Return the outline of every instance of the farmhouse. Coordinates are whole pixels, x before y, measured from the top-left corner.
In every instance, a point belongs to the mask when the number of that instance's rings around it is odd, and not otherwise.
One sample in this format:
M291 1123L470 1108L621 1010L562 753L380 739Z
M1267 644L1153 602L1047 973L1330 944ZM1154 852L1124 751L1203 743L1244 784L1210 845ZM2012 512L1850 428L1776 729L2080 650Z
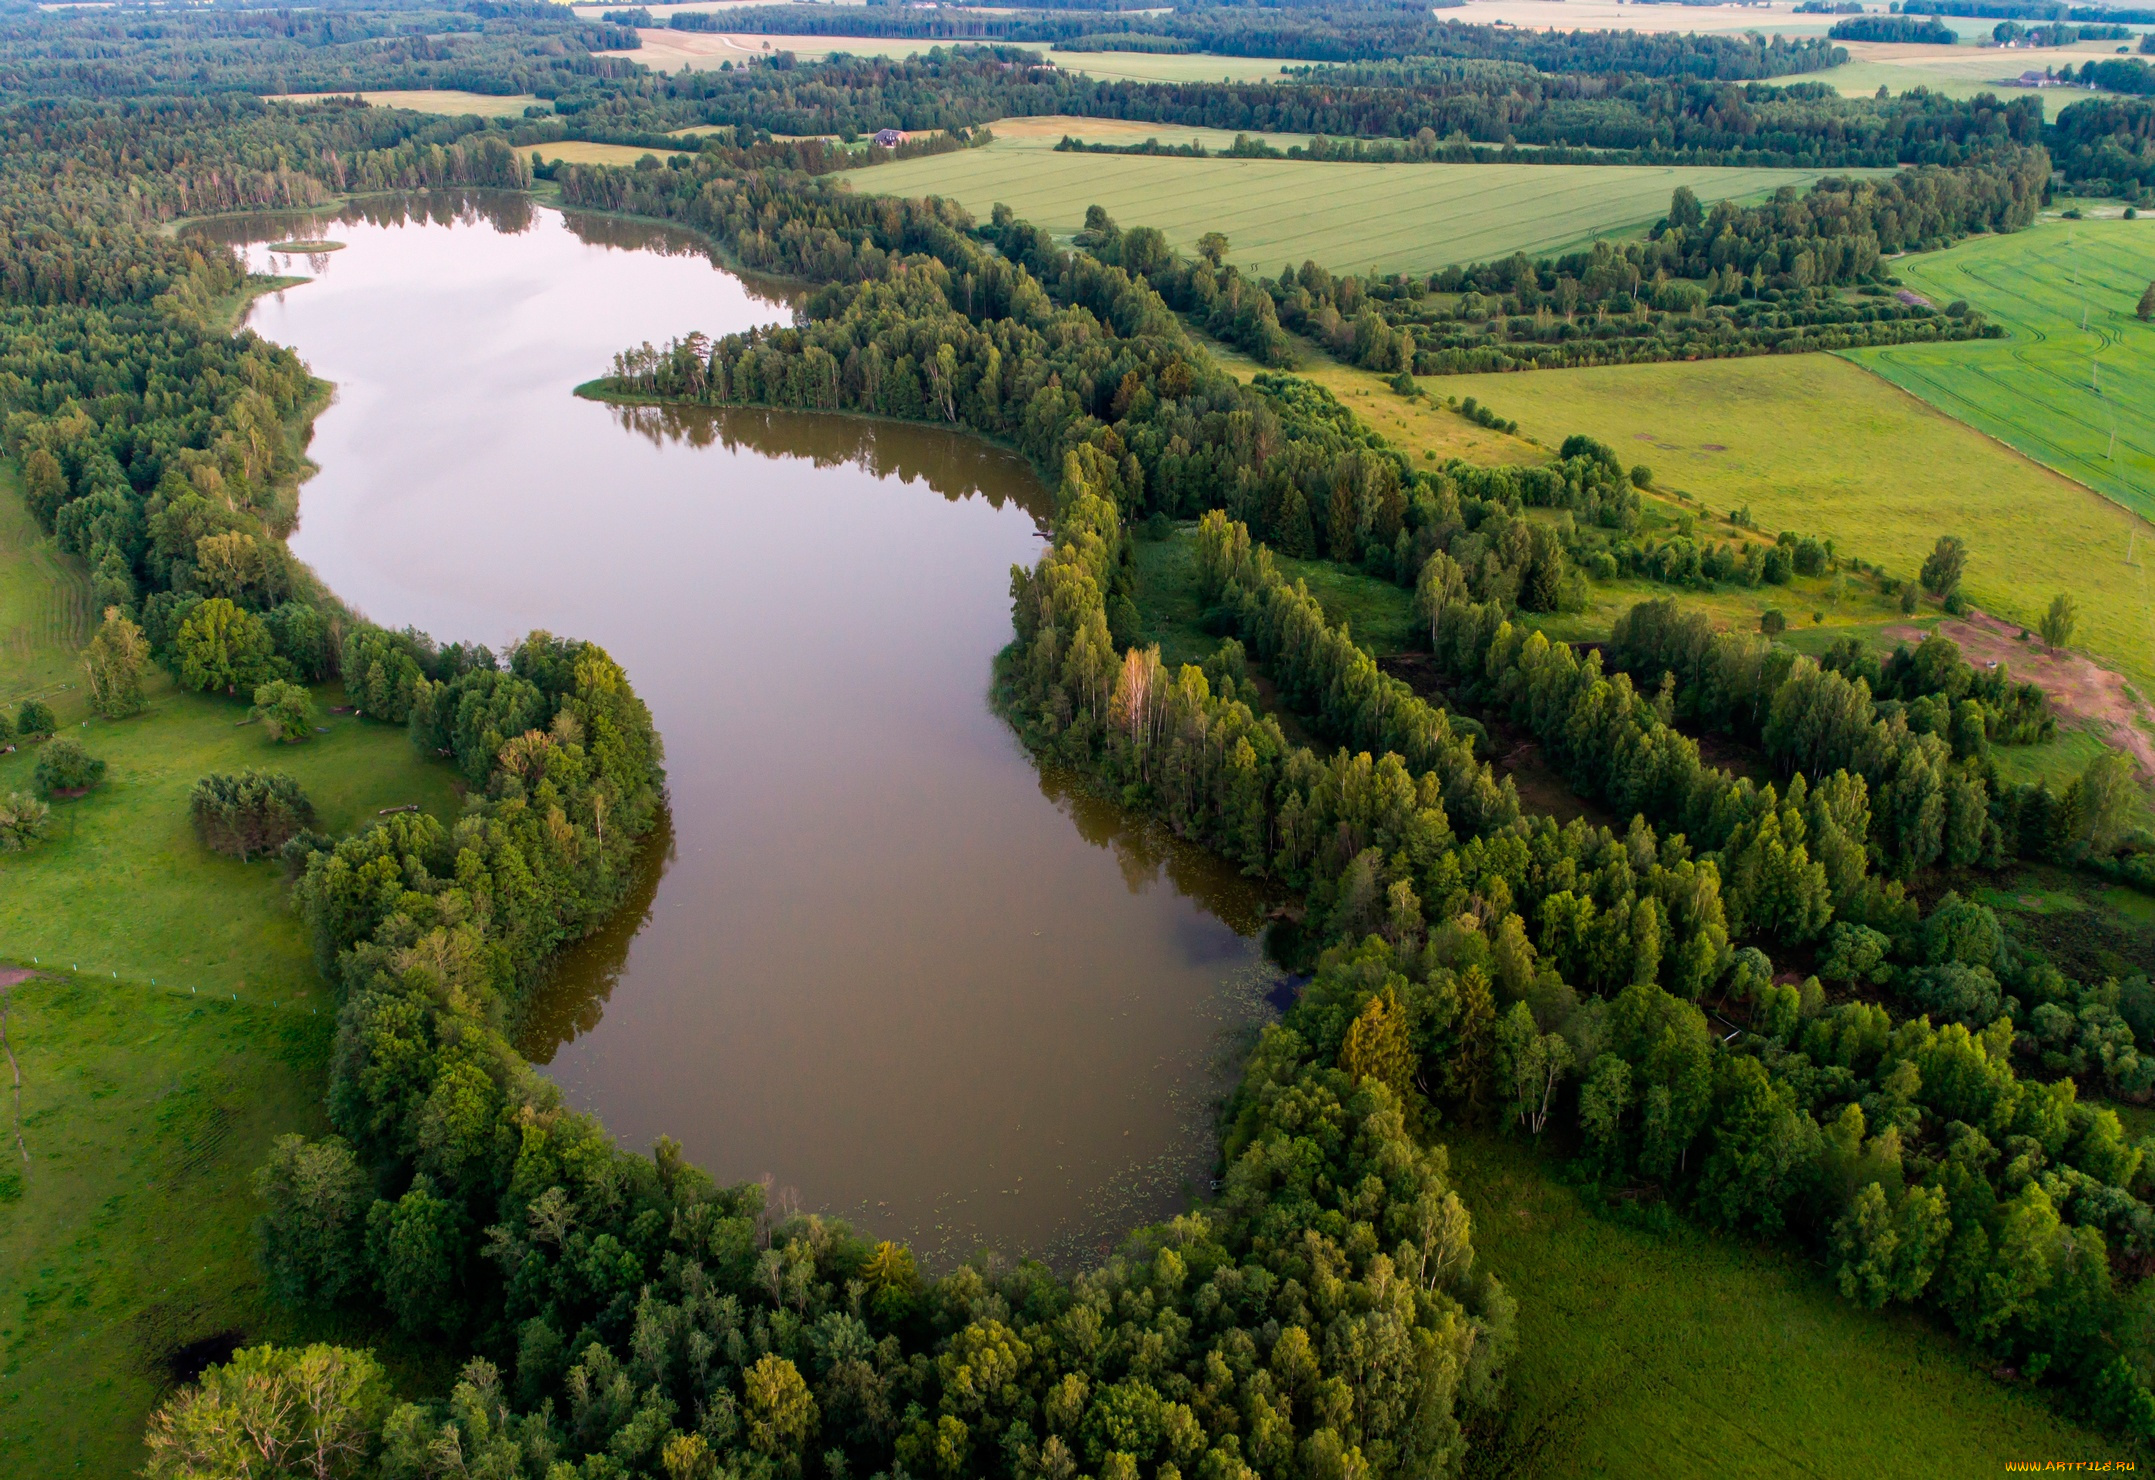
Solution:
M905 140L906 136L901 130L885 128L876 132L872 137L872 142L877 146L888 148L894 147Z

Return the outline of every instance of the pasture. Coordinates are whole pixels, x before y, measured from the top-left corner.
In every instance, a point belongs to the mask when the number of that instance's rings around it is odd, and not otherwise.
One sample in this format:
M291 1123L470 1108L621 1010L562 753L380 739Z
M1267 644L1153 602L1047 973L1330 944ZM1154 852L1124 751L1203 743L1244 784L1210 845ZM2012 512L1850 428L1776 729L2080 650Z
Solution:
M1839 357L1809 355L1423 379L1422 386L1439 396L1475 396L1551 447L1573 432L1585 432L1655 469L1657 485L1687 491L1719 517L1746 505L1764 531L1787 529L1833 537L1839 551L1912 578L1939 534L1956 533L1969 543L1966 589L1974 603L2018 623L2032 624L2060 591L2075 596L2081 613L2076 645L2117 668L2145 692L2155 691L2155 591L2148 578L2147 544L2155 529L2125 510Z
M417 112L452 116L473 115L487 118L523 116L527 108L537 105L550 111L551 106L532 94L492 95L445 89L441 90L417 90L269 95L265 100L298 103L318 102L329 98L358 96L372 106L405 109Z
M2155 222L2049 220L2023 232L1974 239L1942 252L1901 260L1895 269L1908 285L1940 305L1963 299L2009 331L2006 340L1950 345L1896 346L1853 352L1849 357L1904 389L2147 518L2155 518L2155 325L2135 317L2136 304L2155 276Z
M324 831L352 831L382 807L415 801L446 817L457 807L447 768L424 764L400 729L326 715L329 732L294 748L274 746L237 701L184 693L156 674L145 713L112 723L88 714L76 656L92 627L88 583L76 562L40 536L23 503L15 470L0 466L0 702L10 711L33 694L52 704L63 730L109 764L105 783L82 799L54 802L55 836L30 852L0 856L0 984L32 964L59 977L12 984L8 1036L23 1072L23 1134L32 1161L21 1163L10 1116L0 1147L0 1473L128 1474L140 1464L140 1426L175 1374L164 1360L173 1348L230 1330L285 1338L290 1322L264 1302L253 1260L251 1175L276 1133L321 1129L320 1088L334 1011L275 862L239 863L206 853L188 825L187 792L200 774L254 766L291 772L315 802ZM0 756L0 792L31 789L36 746Z
M1232 261L1274 274L1287 264L1312 259L1333 269L1425 272L1452 262L1549 252L1639 229L1661 216L1675 187L1688 184L1705 202L1763 196L1784 183L1802 188L1818 176L1815 171L1681 167L1319 163L1282 160L1124 156L1053 152L1051 140L999 141L984 148L893 163L854 176L855 188L889 195L952 197L983 219L999 201L1040 226L1066 236L1080 228L1088 205L1101 204L1122 226L1154 225L1185 252L1209 229L1227 233Z
M1701 1233L1678 1222L1658 1231L1596 1215L1573 1189L1552 1178L1543 1154L1514 1140L1447 1131L1454 1183L1473 1213L1476 1260L1520 1297L1519 1345L1502 1414L1473 1434L1467 1474L1494 1480L1530 1476L1780 1477L1794 1475L1986 1475L2008 1460L2095 1460L2117 1457L2116 1444L2064 1420L2027 1386L2001 1384L1986 1373L1975 1349L1908 1312L1868 1313L1844 1302L1819 1270L1787 1254Z

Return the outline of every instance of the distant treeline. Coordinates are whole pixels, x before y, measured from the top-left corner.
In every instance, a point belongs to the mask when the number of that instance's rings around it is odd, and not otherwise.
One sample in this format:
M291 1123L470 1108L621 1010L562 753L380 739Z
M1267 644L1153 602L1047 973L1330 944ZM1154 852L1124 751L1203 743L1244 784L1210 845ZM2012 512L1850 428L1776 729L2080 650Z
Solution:
M1828 33L1832 39L1865 42L1920 43L1950 46L1957 42L1958 34L1934 19L1918 19L1907 16L1885 15L1859 15L1836 22Z
M1126 17L1111 14L984 12L962 9L753 7L674 17L672 25L685 29L771 34L1053 44L1085 38L1089 48L1120 32L1182 40L1207 53L1327 62L1354 62L1413 56L1516 62L1545 72L1627 72L1653 77L1746 80L1821 70L1846 58L1840 49L1818 38L1667 34L1624 31L1541 31L1440 20L1422 5L1321 6L1211 6Z
M1898 14L1912 16L1952 16L1985 19L2052 22L2067 21L2135 25L2155 25L2155 9L2116 8L2097 5L2070 5L2053 0L1901 0L1892 7Z
M639 46L635 30L580 20L565 7L531 0L474 0L462 5L435 0L363 2L308 11L195 8L14 7L0 13L0 95L76 98L236 90L267 93L440 88L492 94L532 93L549 98L582 80L629 76L639 69L624 61L593 54Z
M1318 134L1341 140L1394 141L1423 150L1469 142L1624 151L1636 162L1749 163L1849 167L1919 163L1950 164L2001 143L2040 143L2043 114L2035 98L1955 100L1924 92L1894 99L1844 99L1825 84L1666 82L1625 75L1542 74L1508 64L1421 61L1311 70L1294 86L1251 83L1148 83L1093 78L1040 64L1033 54L1008 48L966 48L907 59L844 57L814 66L765 66L666 77L658 107L670 128L695 123L743 125L791 135L976 127L1006 116L1075 115L1252 133ZM630 112L626 102L602 111Z

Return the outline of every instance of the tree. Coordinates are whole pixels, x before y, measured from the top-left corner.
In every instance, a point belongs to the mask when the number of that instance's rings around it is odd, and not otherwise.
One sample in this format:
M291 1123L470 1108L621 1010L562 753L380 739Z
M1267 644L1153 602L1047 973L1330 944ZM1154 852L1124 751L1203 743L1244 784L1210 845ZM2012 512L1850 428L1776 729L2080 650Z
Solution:
M456 1331L463 1323L462 1308L454 1293L464 1239L459 1209L436 1194L432 1180L422 1172L398 1201L376 1200L367 1214L366 1247L380 1296L406 1333L421 1335Z
M268 1162L255 1172L252 1184L267 1208L258 1225L259 1253L273 1293L283 1300L329 1305L362 1289L364 1282L363 1240L366 1216L372 1198L371 1181L346 1142L333 1136L312 1143L298 1135L284 1135L274 1143Z
M104 718L119 719L135 713L143 707L142 674L149 658L149 647L142 630L116 607L107 607L103 623L83 655L92 706Z
M1903 1187L1891 1194L1877 1182L1868 1182L1857 1193L1832 1233L1832 1250L1838 1262L1836 1273L1843 1295L1873 1310L1891 1301L1913 1301L1924 1292L1935 1270L1952 1228L1942 1193L1923 1187Z
M803 1448L817 1426L817 1403L793 1362L775 1354L766 1354L743 1374L748 1414L748 1439L752 1448L776 1461L782 1470L797 1473Z
M43 840L50 831L50 813L47 804L35 797L21 792L11 792L0 798L0 853L23 851Z
M102 780L106 767L104 760L89 755L79 743L69 737L50 741L41 751L34 773L35 783L44 794L80 794L94 787Z
M318 1480L360 1475L390 1398L382 1370L370 1353L317 1344L296 1350L266 1345L238 1350L229 1363L207 1369L198 1385L181 1390L152 1415L144 1440L150 1456L144 1474L151 1480L264 1480L277 1476L306 1476Z
M2056 595L2040 623L2040 634L2046 646L2054 651L2065 646L2070 642L2077 623L2077 605L2069 595L2061 593Z
M1229 238L1219 231L1207 231L1198 238L1197 252L1216 269L1223 264L1230 248Z
M69 500L70 490L65 473L58 460L46 447L35 447L22 458L26 499L30 507L48 527L59 508Z
M208 848L243 860L270 852L314 822L312 804L291 776L250 771L235 774L211 774L200 779L190 793L190 812L197 834Z
M1777 638L1786 631L1787 621L1785 614L1776 608L1770 608L1761 613L1758 630L1768 638Z
M261 618L234 605L230 600L219 597L203 601L182 623L173 641L181 683L198 691L221 690L229 694L252 689L276 675L275 643Z
M2155 319L2155 282L2151 282L2141 296L2137 306L2137 316L2144 321Z
M1621 1171L1623 1160L1622 1132L1624 1115L1631 1101L1631 1067L1619 1055L1604 1052L1595 1058L1580 1093L1579 1121L1581 1129L1595 1157L1605 1171L1613 1173Z
M318 715L311 693L302 685L279 679L257 686L250 716L261 720L274 740L280 743L301 743L311 738Z
M1703 208L1695 192L1689 186L1678 186L1673 193L1669 214L1669 225L1674 228L1687 230L1699 227L1704 221Z
M56 719L49 705L37 698L23 700L19 708L16 721L16 732L25 739L34 739L52 734L56 726Z
M2100 855L2107 854L2130 827L2139 799L2132 762L2122 753L2106 749L2092 760L2068 790L2069 809L2076 823L2072 843Z
M1517 1002L1495 1028L1499 1083L1510 1097L1515 1119L1537 1137L1545 1126L1554 1089L1571 1068L1575 1059L1569 1042L1557 1034L1540 1034L1526 1002Z
M1941 599L1959 588L1964 573L1966 558L1965 544L1958 536L1941 535L1921 569L1920 581L1924 590Z
M1386 1084L1403 1097L1411 1082L1414 1063L1405 1011L1390 990L1373 995L1350 1026L1341 1053L1341 1066L1356 1083L1372 1077Z

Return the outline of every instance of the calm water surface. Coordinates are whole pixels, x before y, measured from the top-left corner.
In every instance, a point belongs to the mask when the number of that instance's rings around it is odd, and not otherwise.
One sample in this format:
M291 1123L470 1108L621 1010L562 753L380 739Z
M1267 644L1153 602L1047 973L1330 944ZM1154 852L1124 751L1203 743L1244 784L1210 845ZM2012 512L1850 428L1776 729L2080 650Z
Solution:
M339 393L317 426L293 549L374 621L503 645L536 626L597 640L625 664L665 736L672 813L629 911L566 961L527 1029L527 1052L632 1147L670 1133L722 1180L770 1178L780 1193L949 1257L980 1242L1052 1254L1090 1249L1134 1219L1165 1214L1208 1175L1222 1054L1257 1011L1268 976L1257 940L1265 903L1248 884L1035 765L987 703L992 656L1009 639L1008 567L1037 557L1046 494L1021 460L975 441L915 426L767 412L665 413L608 408L570 395L622 346L696 328L716 334L786 317L786 303L666 234L499 201L317 221L309 230L347 246L311 259L268 252L294 222L227 224L256 267L314 279L259 303L251 326L295 348Z

